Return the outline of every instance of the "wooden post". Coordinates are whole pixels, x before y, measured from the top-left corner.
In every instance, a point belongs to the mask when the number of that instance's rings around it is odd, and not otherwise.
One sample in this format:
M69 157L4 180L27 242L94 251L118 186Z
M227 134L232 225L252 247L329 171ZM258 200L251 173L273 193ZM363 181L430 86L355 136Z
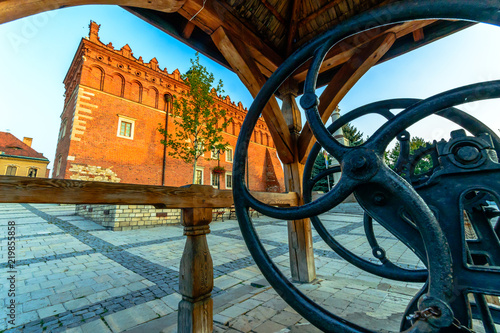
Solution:
M290 264L293 281L304 282L312 282L316 277L314 258L311 224L309 219L300 220L288 221L288 229ZM291 192L296 192L299 196L300 205L303 203L302 192L302 179L304 166L298 159L297 141L302 127L301 115L295 100L297 95L296 90L290 87L290 83L285 83L280 91L283 99L282 112L291 134L294 150L294 161L291 163L284 164L284 174L286 191Z
M206 333L213 331L213 301L211 297L211 293L213 288L213 264L206 238L206 234L210 232L209 225L212 219L212 208L185 208L183 211L183 219L184 233L187 237L186 243L180 265L179 286L179 290L182 295L182 299L179 303L178 320L178 332L183 333L191 333L195 332Z

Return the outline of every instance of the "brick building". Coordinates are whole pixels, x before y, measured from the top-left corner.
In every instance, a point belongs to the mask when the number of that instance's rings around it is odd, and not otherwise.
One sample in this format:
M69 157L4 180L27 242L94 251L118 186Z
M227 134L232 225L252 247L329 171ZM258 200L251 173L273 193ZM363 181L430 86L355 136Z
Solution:
M168 131L175 130L171 115L166 113L172 104L165 101L168 95L173 96L187 88L182 79L179 70L168 73L166 69L161 70L155 57L146 64L141 57L135 58L130 47L126 45L117 51L110 42L106 45L100 41L98 34L100 26L91 21L89 37L82 39L64 81L66 92L52 178L59 178L157 185L180 186L192 183L192 165L164 154L164 147L160 142L162 136L157 129L161 123L164 128L168 117ZM268 129L264 121L259 120L250 144L248 167L249 171L248 182L251 190L264 191L284 191L283 171ZM240 128L247 111L240 103L232 102L228 96L224 99L218 97L216 106L225 109L234 120L223 135L232 148L220 156L220 165L226 168L226 172L221 179L220 189L231 189L231 174L234 149ZM198 163L197 180L203 184L216 184L211 169L218 164L217 157L208 152Z

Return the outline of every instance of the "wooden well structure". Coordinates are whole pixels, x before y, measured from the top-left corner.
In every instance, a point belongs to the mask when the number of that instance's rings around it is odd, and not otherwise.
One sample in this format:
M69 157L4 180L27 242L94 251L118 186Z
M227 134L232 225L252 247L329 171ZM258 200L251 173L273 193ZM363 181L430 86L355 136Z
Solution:
M296 50L327 30L365 11L394 2L389 0L150 0L2 0L0 4L0 24L42 12L72 6L91 4L107 4L118 5L236 73L254 97L272 74ZM232 206L232 192L215 190L210 187L177 188L123 184L93 183L66 180L36 179L0 176L0 202L99 204L152 204L163 207L184 209L186 234L188 239L182 266L197 271L180 282L182 292L187 302L180 306L187 332L211 331L211 307L209 299L214 281L206 276L213 273L202 263L207 258L197 257L197 250L207 247L204 239L211 217L211 208ZM391 24L378 21L357 34L341 41L328 52L319 71L318 87L327 86L320 97L319 112L325 123L349 90L371 67L470 26L471 22L433 19ZM308 123L302 122L295 98L301 95L309 66L307 62L298 68L278 90L263 110L263 116L271 133L285 172L286 194L254 193L260 200L271 205L292 206L302 204L302 175L305 161L315 141ZM309 282L315 279L315 271L310 221L306 220L289 221L288 228L292 277L296 281ZM203 288L194 287L204 280ZM277 99L282 100L282 107L278 104Z

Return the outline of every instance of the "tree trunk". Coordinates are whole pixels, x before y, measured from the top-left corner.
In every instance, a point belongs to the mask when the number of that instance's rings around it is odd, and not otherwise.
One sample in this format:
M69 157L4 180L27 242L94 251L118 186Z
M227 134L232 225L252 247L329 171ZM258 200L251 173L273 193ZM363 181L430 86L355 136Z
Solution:
M197 157L194 161L193 166L193 175L192 184L195 184L196 178L196 171L197 161Z

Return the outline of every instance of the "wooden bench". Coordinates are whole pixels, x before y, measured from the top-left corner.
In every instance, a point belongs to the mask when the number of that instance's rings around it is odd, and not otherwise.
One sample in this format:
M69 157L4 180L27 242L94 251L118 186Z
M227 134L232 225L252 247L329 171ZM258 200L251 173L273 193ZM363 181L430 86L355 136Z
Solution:
M219 211L213 211L213 213L215 216L215 217L214 221L218 221L216 220L220 217L222 222L224 222L224 215L225 211L223 210Z

